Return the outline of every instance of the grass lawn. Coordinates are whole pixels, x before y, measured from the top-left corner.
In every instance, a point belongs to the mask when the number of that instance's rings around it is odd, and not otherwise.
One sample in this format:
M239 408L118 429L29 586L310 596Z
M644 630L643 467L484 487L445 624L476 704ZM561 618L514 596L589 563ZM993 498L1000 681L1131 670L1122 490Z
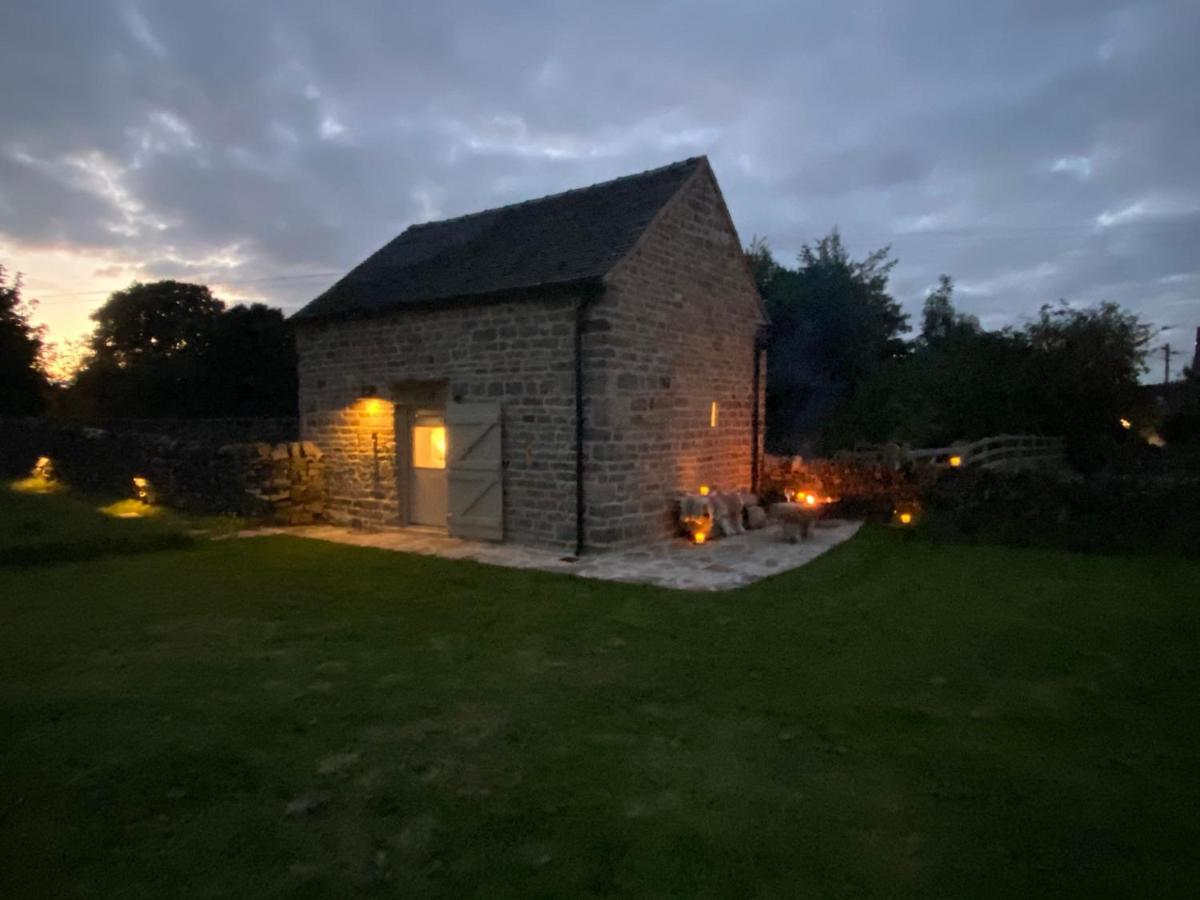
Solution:
M105 555L144 552L187 546L192 543L191 531L212 526L216 521L188 520L161 507L151 507L131 499L85 499L38 479L29 478L15 483L17 490L9 490L0 484L0 565L34 565L94 558Z
M587 895L845 897L1193 896L1199 879L1200 563L928 544L882 528L869 530L804 569L732 593L705 595L589 581L277 537L199 542L186 548L0 571L0 896L175 897L368 896L551 897Z

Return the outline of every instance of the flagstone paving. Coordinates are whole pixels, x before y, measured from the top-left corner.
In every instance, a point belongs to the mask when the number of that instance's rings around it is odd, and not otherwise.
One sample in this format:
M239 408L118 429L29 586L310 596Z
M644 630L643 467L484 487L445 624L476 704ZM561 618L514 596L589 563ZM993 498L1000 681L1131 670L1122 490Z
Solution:
M818 522L808 540L794 544L783 541L780 523L770 522L765 528L695 546L681 537L635 549L592 554L575 559L553 551L510 544L462 540L434 530L418 528L358 529L335 525L260 528L237 533L241 537L277 534L454 559L465 559L492 565L566 573L594 579L649 584L678 589L706 591L730 590L802 566L856 534L861 522L832 519Z

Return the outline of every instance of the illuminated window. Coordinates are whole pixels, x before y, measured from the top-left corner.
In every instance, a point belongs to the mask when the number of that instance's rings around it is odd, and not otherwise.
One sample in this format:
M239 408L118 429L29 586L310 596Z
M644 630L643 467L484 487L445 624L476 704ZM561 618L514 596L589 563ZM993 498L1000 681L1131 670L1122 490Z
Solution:
M417 424L412 429L412 463L415 468L434 469L444 469L446 465L446 431L444 425L425 425Z
M718 424L719 414L719 407L717 401L712 401L710 409L710 428L716 428Z

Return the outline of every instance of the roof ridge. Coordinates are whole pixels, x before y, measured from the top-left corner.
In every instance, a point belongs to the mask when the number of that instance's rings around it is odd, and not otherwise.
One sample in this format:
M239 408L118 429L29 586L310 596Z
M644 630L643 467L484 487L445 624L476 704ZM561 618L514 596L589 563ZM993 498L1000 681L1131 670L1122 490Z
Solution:
M611 187L615 184L690 166L706 160L706 155L702 154L657 167L595 183L495 207L483 209L453 217L412 224L407 227L403 233L407 233L433 226L459 222L486 215L519 208L549 200L598 189Z

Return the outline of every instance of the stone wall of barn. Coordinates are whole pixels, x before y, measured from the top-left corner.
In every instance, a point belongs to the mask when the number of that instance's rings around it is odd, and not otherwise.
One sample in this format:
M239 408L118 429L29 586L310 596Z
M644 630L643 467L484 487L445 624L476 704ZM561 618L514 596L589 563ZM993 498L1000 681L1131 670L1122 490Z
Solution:
M752 465L752 407L764 398L752 396L755 336L763 321L759 299L714 179L705 166L684 186L632 252L608 275L606 292L589 312L586 341L587 377L587 542L594 548L627 546L675 534L674 499L704 483L716 490L749 490ZM717 424L712 423L712 402L717 402Z
M574 328L576 297L557 297L435 306L361 320L297 323L301 436L319 445L326 455L329 516L344 523L378 526L400 523L393 399L411 390L412 382L445 380L446 396L463 402L494 401L502 404L504 525L506 540L558 548L573 547L575 536L574 477ZM375 388L377 398L363 398L363 387Z

